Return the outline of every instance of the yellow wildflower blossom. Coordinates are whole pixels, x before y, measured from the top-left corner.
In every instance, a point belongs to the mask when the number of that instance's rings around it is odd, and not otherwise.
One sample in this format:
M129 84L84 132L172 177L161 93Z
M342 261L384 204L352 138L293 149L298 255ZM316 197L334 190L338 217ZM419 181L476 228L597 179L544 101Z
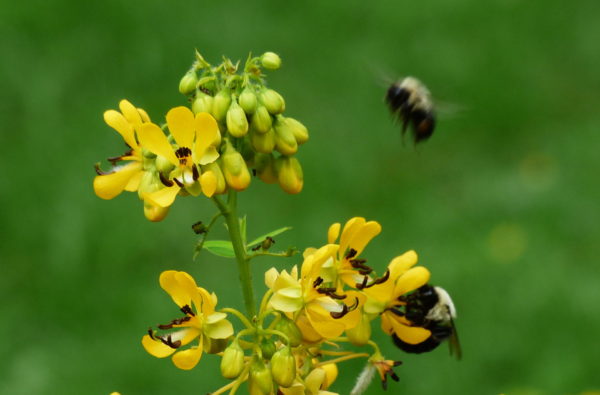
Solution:
M160 178L166 187L146 194L143 196L153 204L162 207L168 207L173 203L178 193L183 189L195 196L199 195L201 189L206 196L210 197L214 194L217 187L217 176L210 170L201 174L198 164L205 165L213 162L220 156L215 146L220 142L220 133L215 119L209 113L199 113L194 116L190 109L181 106L171 109L167 114L167 125L176 143L176 147L172 146L160 127L153 123L147 123L143 125L138 137L142 146L158 156L167 160L174 168L167 177Z
M192 369L199 362L204 348L208 348L211 339L225 339L233 335L233 326L226 318L225 313L215 311L217 300L216 294L210 294L203 288L197 286L193 278L185 272L171 271L165 271L160 276L159 281L161 286L171 297L185 315L184 317L177 319L166 325L160 325L158 329L165 330L176 328L179 329L166 335L159 335L150 330L148 335L143 336L142 343L147 352L156 357L163 358L172 355L172 360L176 367L186 370ZM180 352L179 348L190 343L198 338L198 344Z
M144 123L151 122L145 110L135 108L128 100L121 100L119 107L121 112L114 110L109 110L104 113L104 119L106 123L120 134L130 149L128 152L121 156L109 159L114 165L112 169L108 172L103 172L97 166L96 170L98 174L95 178L93 184L96 195L104 199L111 199L117 196L124 190L133 192L137 190L144 171L143 166L143 158L141 148L136 138L136 132L139 136L140 129ZM115 165L120 161L129 162L123 165Z

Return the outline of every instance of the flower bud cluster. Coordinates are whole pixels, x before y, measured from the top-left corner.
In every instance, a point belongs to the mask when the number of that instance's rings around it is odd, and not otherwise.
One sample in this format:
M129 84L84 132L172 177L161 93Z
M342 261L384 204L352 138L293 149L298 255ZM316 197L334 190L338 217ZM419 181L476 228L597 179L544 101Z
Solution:
M253 174L266 183L277 183L285 192L293 194L299 193L303 186L303 177L302 168L296 156L299 146L308 141L308 129L296 119L282 115L286 108L286 101L279 92L267 87L262 69L276 70L281 66L281 58L273 52L267 52L258 57L249 56L243 69L239 70L239 61L235 64L227 58L217 66L209 65L198 52L193 66L181 79L179 89L181 93L188 96L194 113L206 112L211 114L218 122L224 141L220 149L222 156L217 162L225 176L226 185L235 190L242 190L248 187L251 181L249 174Z

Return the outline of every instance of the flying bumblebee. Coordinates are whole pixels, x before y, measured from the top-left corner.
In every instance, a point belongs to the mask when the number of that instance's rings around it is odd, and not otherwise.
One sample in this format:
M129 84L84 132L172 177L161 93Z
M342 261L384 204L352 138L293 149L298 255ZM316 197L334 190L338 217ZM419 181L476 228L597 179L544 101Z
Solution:
M431 96L429 91L418 79L409 76L392 84L388 89L385 98L392 115L402 122L402 134L404 135L410 124L412 134L415 144L428 139L433 133L435 126L435 116Z
M394 313L403 316L415 326L422 327L431 331L431 336L419 344L410 344L403 341L394 334L392 337L395 345L404 351L410 353L422 353L431 351L439 346L444 340L449 339L450 354L461 360L462 354L454 321L456 317L456 309L448 293L442 288L429 285L424 285L406 296L402 296L398 299L406 304L398 308L393 310Z

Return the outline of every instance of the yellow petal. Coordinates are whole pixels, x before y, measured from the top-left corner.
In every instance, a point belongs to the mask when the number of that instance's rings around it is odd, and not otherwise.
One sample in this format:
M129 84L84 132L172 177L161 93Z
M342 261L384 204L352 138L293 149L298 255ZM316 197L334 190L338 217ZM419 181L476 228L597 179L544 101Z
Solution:
M344 226L340 240L340 252L344 255L349 247L349 243L352 239L357 231L361 228L364 223L366 222L364 218L360 217L355 217L346 222Z
M137 110L129 101L125 100L120 100L119 107L123 115L127 120L134 128L134 129L139 131L139 129L142 123L142 118Z
M398 278L394 291L393 296L395 298L399 297L399 296L412 291L424 285L429 281L430 277L430 272L425 267L419 266L410 269L405 273Z
M116 168L115 172L110 174L96 176L93 182L94 190L97 196L103 199L111 199L120 194L125 189L128 184L138 173L141 175L141 168L142 166L140 162L132 162L123 166Z
M141 117L143 122L145 123L147 122L151 122L150 118L147 113L146 111L141 108L137 108L138 111Z
M174 151L171 145L161 129L156 125L152 123L144 123L142 126L138 136L141 146L156 154L164 157L171 162L175 166L179 165L179 161L175 155Z
M227 319L222 319L212 323L206 322L204 327L204 331L209 338L218 339L224 339L228 338L233 335L234 331L232 324ZM219 314L218 312L214 314Z
M191 307L191 302L192 298L190 294L186 288L182 287L178 279L177 275L179 272L171 270L162 272L159 278L160 287L168 293L176 304L180 307L187 305Z
M195 346L183 351L179 351L173 355L172 360L175 366L180 369L185 370L189 370L195 367L201 358L202 354L202 342L200 342L199 346Z
M363 250L368 243L377 235L381 232L381 225L375 221L369 221L359 228L353 236L351 240L349 240L349 247L357 251L356 255L360 255Z
M200 156L198 160L197 160L199 164L204 165L211 163L212 163L218 159L220 155L216 148L213 146L209 146L209 147L205 149L202 155L203 156Z
M431 336L431 332L425 328L417 327L413 327L407 326L401 323L395 319L389 319L392 326L394 333L403 341L410 344L418 344L424 341ZM394 313L384 313L385 315Z
M328 243L330 244L334 243L337 239L339 235L341 224L339 223L334 223L329 227L328 231L328 235L327 240L328 238Z
M197 113L195 119L196 138L194 150L195 154L198 156L198 160L203 157L207 148L215 143L220 137L220 132L216 120L209 114L205 112ZM205 163L199 162L203 164Z
M130 179L125 187L125 190L130 192L134 192L138 190L144 172L140 170L139 172L134 173Z
M279 275L279 273L275 267L272 268L265 272L265 283L267 287L271 289L274 286L275 282Z
M271 306L275 309L284 312L294 312L298 311L302 308L303 304L301 293L301 289L285 289L285 291L283 290L274 294L270 301Z
M317 303L312 303L306 307L306 315L311 325L318 334L325 338L330 339L340 336L345 331L345 326L343 322L343 318L339 319L335 319L331 317L330 313Z
M388 266L388 270L390 271L390 278L394 281L401 275L415 265L418 261L418 256L414 250L410 250L401 255L396 257L392 260Z
M174 201L177 195L181 189L176 183L171 187L166 187L150 193L143 194L143 199L148 201L152 204L161 207L169 207Z
M118 132L122 136L124 140L130 147L134 149L138 147L138 145L135 139L134 131L133 127L122 114L114 110L109 110L104 113L104 119L106 123Z
M217 178L213 171L207 171L201 174L199 181L204 195L208 197L212 197L216 190L217 186Z
M160 341L152 339L149 335L145 335L142 339L142 344L145 350L150 354L158 358L163 358L168 356L174 353L175 349L171 348Z
M193 150L193 142L195 135L195 127L194 116L191 110L186 107L180 106L170 110L166 117L169 130L175 139L175 140L180 147L186 147Z

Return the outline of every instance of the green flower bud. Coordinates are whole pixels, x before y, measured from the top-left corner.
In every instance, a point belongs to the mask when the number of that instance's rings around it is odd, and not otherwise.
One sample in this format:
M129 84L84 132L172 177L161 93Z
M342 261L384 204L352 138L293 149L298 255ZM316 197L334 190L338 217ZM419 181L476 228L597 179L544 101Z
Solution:
M260 359L255 359L250 369L250 378L249 382L251 395L270 395L273 390L273 381L272 377L271 372Z
M287 156L292 155L296 153L298 148L298 144L292 130L293 129L288 126L287 122L277 119L274 125L275 133L275 144L276 150L283 154Z
M213 105L212 114L217 121L222 121L225 117L230 106L231 102L231 94L229 88L224 88L215 95Z
M196 74L194 70L190 70L184 75L180 81L179 86L179 92L185 95L191 94L195 90L198 79Z
M260 348L261 348L263 358L266 360L270 360L271 358L274 354L276 350L276 347L272 339L263 338Z
M242 371L244 367L244 352L236 340L231 345L226 348L223 354L220 367L222 376L228 379L232 379L237 378Z
M294 157L281 156L275 160L275 169L278 176L278 181L281 188L286 192L292 194L297 194L303 189L303 173L299 161Z
M244 136L248 131L248 123L245 112L234 98L227 112L226 117L226 123L230 134L235 137L239 138Z
M196 114L202 112L212 113L214 104L214 98L211 96L204 93L205 92L198 91L194 100L192 104L192 111Z
M256 95L251 87L246 87L241 93L239 97L239 104L248 115L250 115L254 113L256 109L258 104Z
M292 118L286 117L282 122L285 126L290 129L296 140L298 145L304 144L309 138L308 130L302 123Z
M371 334L371 328L370 321L366 314L362 313L361 318L357 326L353 328L346 330L346 334L348 338L353 345L360 346L364 345L370 340Z
M261 65L267 69L275 70L279 68L281 65L281 59L276 53L270 52L266 52L260 57Z
M296 376L296 361L290 350L290 348L286 346L275 352L271 359L271 371L274 381L279 385L285 388L291 386Z
M241 154L234 149L228 141L225 153L221 156L222 168L227 184L232 188L238 191L246 189L250 183L251 178L246 164Z
M274 162L275 160L272 154L265 154L259 153L255 155L254 165L257 172L258 177L265 183L272 184L277 182L277 176L275 171Z
M217 162L213 162L202 166L202 173L209 171L213 172L217 179L217 186L214 194L221 194L225 192L227 188L227 185L221 168Z
M275 147L275 132L272 128L266 133L261 133L251 130L250 135L250 139L252 147L256 152L268 154L272 152Z
M270 89L266 89L261 92L260 98L262 102L268 111L270 113L274 115L282 113L285 109L285 102L283 98L279 93L274 90Z
M287 335L290 343L290 346L295 347L301 344L302 338L302 334L301 332L295 323L284 315L282 315L280 319L276 324L274 329L283 333Z
M251 125L253 129L260 133L267 133L271 129L272 125L272 119L267 109L264 105L259 105L256 109L251 118Z
M155 166L157 171L161 172L163 174L168 174L173 170L174 166L169 160L164 157L160 155L157 155L155 162Z
M169 211L169 207L162 207L153 205L148 202L144 201L144 214L147 219L152 222L158 222L163 220L167 215Z

